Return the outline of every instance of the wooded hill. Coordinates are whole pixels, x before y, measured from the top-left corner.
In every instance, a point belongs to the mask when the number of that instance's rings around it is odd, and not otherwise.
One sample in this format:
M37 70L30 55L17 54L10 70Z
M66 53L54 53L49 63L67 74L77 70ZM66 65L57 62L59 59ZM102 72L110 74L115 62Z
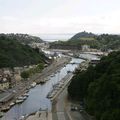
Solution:
M9 67L22 66L34 64L40 63L44 63L46 59L47 60L48 60L43 53L39 53L37 49L33 49L27 45L24 45L19 42L14 38L15 39L11 38L13 39L6 37L8 36L2 35L4 36L0 35L0 68L5 67Z
M72 37L72 38L67 41L58 41L51 43L50 48L53 48L61 45L60 49L63 45L63 50L64 48L65 50L64 45L71 45L69 46L74 45L75 47L75 45L80 47L80 49L82 45L88 45L91 47L89 48L94 48L103 50L104 52L104 50L113 49L120 49L120 36L118 35L113 35L107 34L97 35L92 33L84 32L86 31L78 33L77 34Z
M95 116L96 120L119 120L120 118L120 76L120 51L118 52L114 52L110 54L108 55L110 56L104 57L102 58L99 64L97 64L94 68L93 66L89 66L88 70L80 72L81 71L77 71L74 76L71 83L68 88L68 92L70 97L73 99L84 102L84 106L88 113L94 116Z
M35 42L40 43L44 42L41 38L34 36L26 34L16 34L10 33L12 34L0 34L0 36L5 36L7 38L13 40L11 39L16 40L24 44L29 44Z

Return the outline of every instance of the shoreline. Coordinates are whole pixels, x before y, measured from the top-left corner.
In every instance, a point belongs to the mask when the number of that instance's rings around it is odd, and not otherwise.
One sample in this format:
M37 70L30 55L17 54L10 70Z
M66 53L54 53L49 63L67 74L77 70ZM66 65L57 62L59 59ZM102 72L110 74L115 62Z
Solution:
M69 62L70 62L71 58L69 57L61 57L63 58L59 58L55 61L53 61L53 63L47 67L43 69L41 73L38 73L32 76L29 80L30 81L25 82L27 81L21 81L17 86L17 91L18 91L12 99L2 105L1 104L0 112L1 110L1 109L9 106L11 102L15 102L16 98L22 95L27 92L29 92L30 88L28 91L28 87L34 82L40 81L48 77L55 72L60 69L62 68L60 67L62 67ZM45 82L47 82L46 80Z

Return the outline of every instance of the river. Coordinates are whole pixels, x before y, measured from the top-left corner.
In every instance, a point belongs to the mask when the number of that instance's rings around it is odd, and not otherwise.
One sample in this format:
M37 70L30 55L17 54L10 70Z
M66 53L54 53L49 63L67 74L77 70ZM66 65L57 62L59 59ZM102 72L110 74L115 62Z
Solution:
M75 58L71 58L73 59L69 62L72 63L76 63L78 64L68 64L62 68L61 68L59 72L54 73L54 76L49 76L49 82L48 80L45 84L41 85L37 85L34 89L33 87L29 92L29 97L21 104L17 104L11 108L8 112L6 112L3 118L0 119L2 120L17 120L23 115L32 113L39 110L41 107L41 109L45 109L48 108L48 110L51 110L51 101L47 98L46 97L48 93L49 92L53 89L53 85L54 85L64 78L66 75L68 70L69 71L74 71L76 67L77 68L79 64L78 63L81 63L83 60Z
M41 108L42 109L46 109L51 110L52 106L51 101L47 98L46 97L49 92L53 89L53 85L54 85L64 78L67 74L67 71L74 71L83 60L78 58L71 58L73 59L69 62L72 63L77 63L75 64L69 64L69 63L60 69L59 72L54 73L54 76L49 76L48 79L49 79L46 83L42 85L38 85L34 88L30 89L29 93L29 97L21 104L17 104L11 108L8 112L6 112L3 118L0 119L3 120L19 120L20 116L27 114L29 114L37 111ZM98 58L94 55L86 54L80 54L86 58L90 59L91 58Z

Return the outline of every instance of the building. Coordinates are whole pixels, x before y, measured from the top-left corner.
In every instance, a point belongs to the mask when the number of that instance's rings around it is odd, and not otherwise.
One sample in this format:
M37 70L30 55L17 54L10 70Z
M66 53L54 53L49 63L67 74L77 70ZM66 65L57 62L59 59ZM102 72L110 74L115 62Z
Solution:
M82 51L85 52L83 51L87 52L85 51L90 51L90 46L88 45L82 45Z
M2 68L4 69L0 69L0 90L3 90L8 89L12 86L11 81L12 83L12 74L11 70L7 68Z
M10 86L10 82L8 76L4 76L0 75L0 90L4 90L9 88Z
M90 65L96 66L96 63L97 65L100 61L99 57L97 60L97 58L93 58L92 60L91 58Z

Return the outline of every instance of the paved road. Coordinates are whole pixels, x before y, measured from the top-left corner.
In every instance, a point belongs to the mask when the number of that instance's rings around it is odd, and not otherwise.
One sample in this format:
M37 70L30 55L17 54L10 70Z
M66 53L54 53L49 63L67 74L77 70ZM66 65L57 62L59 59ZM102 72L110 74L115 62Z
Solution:
M56 100L53 101L53 111L52 109L53 114L52 117L53 115L53 120L89 120L84 118L86 117L83 117L82 113L81 115L79 111L71 111L70 108L72 103L68 100L67 95L68 95L67 90L67 86L63 91L56 99Z
M66 88L58 97L59 98L55 98L57 99L53 101L53 120L66 120L66 118L65 115L66 117L65 112L65 105L64 101L66 98L66 93L67 95L66 91L67 92Z

